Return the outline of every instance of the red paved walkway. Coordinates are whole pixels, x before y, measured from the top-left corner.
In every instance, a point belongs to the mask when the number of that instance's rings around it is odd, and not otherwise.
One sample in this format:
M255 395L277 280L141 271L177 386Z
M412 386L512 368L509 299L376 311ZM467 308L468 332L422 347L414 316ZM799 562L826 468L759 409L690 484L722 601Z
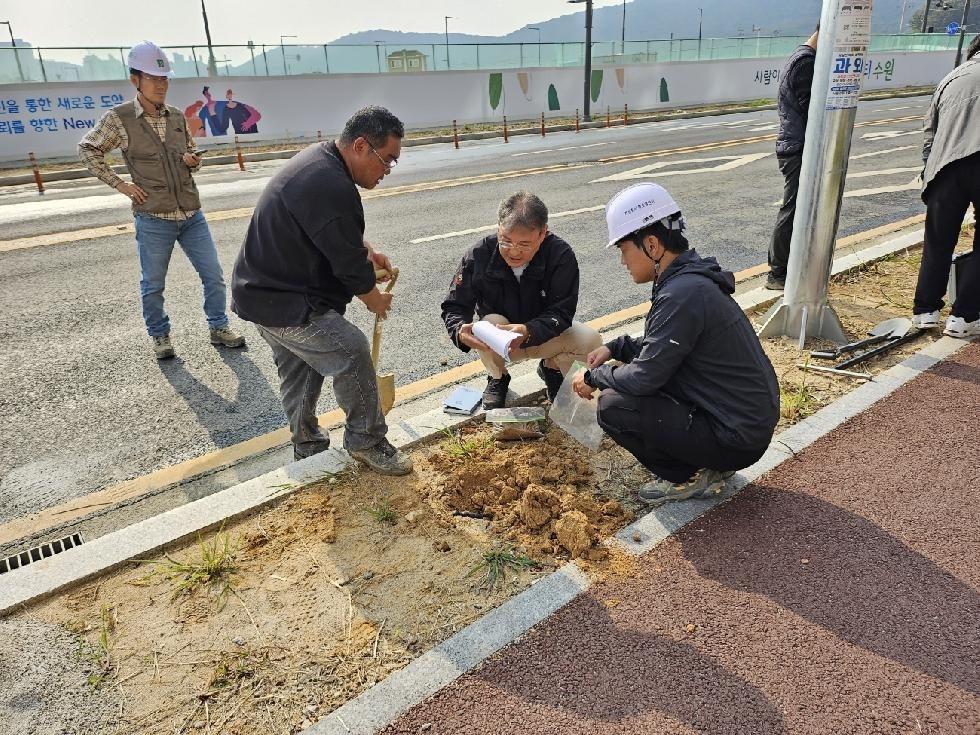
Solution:
M904 733L980 733L980 448L980 344L973 343L819 441L639 560L642 572L637 578L611 580L594 587L482 667L464 676L382 732L458 735L470 733Z

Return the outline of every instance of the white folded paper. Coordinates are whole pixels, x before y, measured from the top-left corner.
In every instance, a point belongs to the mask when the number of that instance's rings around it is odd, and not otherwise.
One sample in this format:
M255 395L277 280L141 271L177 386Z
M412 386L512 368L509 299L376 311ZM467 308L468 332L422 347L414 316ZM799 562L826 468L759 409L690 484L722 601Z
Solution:
M473 324L473 332L476 337L488 345L499 355L507 361L510 345L514 340L523 337L520 333L502 329L486 321L478 321Z

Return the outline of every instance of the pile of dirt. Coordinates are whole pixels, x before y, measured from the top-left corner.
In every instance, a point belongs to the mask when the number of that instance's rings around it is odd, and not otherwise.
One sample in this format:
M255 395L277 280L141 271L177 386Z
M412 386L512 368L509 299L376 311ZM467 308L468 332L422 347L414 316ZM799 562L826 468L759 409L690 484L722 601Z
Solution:
M601 542L643 511L634 492L650 475L626 452L606 438L597 452L587 451L556 427L546 425L541 441L496 443L491 427L478 420L412 451L416 472L402 479L353 470L297 489L286 499L195 543L179 545L164 556L132 565L27 609L17 620L73 632L79 650L63 652L68 662L87 676L102 711L112 705L103 733L173 732L246 734L296 731L312 723L570 559L595 574L629 573L630 565L610 554ZM828 299L852 337L860 337L883 319L908 315L920 255L913 251L833 280ZM781 381L784 428L858 386L854 379L804 372L795 366L808 360L792 339L766 339L764 345ZM937 329L862 365L860 369L877 375L939 336ZM42 693L51 707L56 693ZM830 346L816 341L808 349Z

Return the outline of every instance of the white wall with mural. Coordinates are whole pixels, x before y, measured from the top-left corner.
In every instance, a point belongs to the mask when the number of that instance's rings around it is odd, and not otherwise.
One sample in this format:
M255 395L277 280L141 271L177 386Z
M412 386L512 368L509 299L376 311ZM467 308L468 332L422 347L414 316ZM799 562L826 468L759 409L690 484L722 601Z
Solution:
M277 140L295 138L334 137L352 112L368 104L382 104L401 118L409 129L447 126L455 119L461 124L538 118L569 117L583 106L584 82L582 68L543 68L530 70L434 72L371 75L320 75L280 77L224 77L219 80L175 79L171 84L167 103L181 109L201 148L211 141L228 142L238 135L242 141ZM592 72L592 115L621 114L624 104L631 110L670 109L686 105L776 98L782 59L751 59L734 61L662 63L618 66L601 64ZM74 155L77 142L108 108L134 96L129 82L119 82L28 85L0 85L0 161L23 160L32 152L39 158ZM864 90L894 89L935 84L953 67L954 52L906 53L871 53L865 68Z

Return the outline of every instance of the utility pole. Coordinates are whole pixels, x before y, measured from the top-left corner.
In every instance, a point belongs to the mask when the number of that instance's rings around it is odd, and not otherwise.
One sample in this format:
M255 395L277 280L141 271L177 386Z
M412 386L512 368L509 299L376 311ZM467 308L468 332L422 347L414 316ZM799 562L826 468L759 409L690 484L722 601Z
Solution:
M7 24L11 42L11 46L13 50L21 83L25 81L25 77L22 69L18 51L12 30L12 27L9 21L0 21L0 24Z
M213 50L211 37L205 4L205 0L201 0L201 5L208 50L208 72L209 76L217 76L217 71L216 62Z
M964 41L965 31L967 24L967 20L970 10L971 0L966 0L964 7L962 18L959 31L959 37L957 51L954 66L955 67L960 65L962 57L962 50Z
M703 9L699 7L698 9L699 13L698 40L698 60L702 59L701 58L702 38L702 29L703 13Z
M451 69L450 56L449 44L448 29L448 20L454 18L451 16L444 16L445 28L446 59L447 65L447 69Z
M590 110L591 94L591 69L592 65L591 52L592 18L593 20L593 0L567 0L568 3L575 4L585 2L586 6L585 19L585 40L584 59L585 69L584 86L583 119L587 121L591 120Z
M625 55L625 36L626 14L626 0L623 0L623 6L621 40L621 55Z

